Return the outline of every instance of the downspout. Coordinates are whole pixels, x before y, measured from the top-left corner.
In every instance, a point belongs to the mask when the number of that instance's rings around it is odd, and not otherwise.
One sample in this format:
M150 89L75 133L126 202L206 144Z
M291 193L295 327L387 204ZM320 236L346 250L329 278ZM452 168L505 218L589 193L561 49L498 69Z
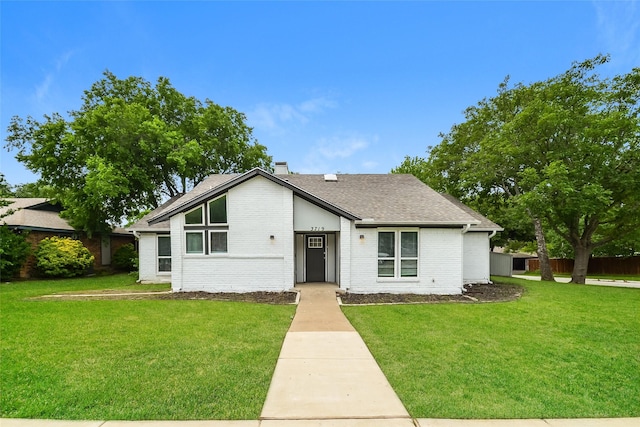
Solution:
M463 227L462 232L462 234L466 234L469 230L472 224L467 224Z
M490 233L489 238L489 239L493 238L497 233L497 230L494 230Z

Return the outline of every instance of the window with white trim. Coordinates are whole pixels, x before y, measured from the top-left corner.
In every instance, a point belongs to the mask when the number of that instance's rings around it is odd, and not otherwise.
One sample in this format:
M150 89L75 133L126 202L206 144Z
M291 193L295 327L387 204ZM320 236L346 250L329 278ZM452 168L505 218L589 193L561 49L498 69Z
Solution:
M226 194L220 197L209 202L208 206L209 208L209 224L227 224L227 217Z
M210 251L211 254L220 253L227 253L227 231L210 231L209 237Z
M171 272L171 239L169 235L158 235L157 238L157 244L158 266L158 272L162 273Z
M184 220L185 254L201 255L223 254L228 252L227 196L223 195L200 205L185 213Z
M313 237L308 237L308 248L312 248L321 249L323 248L323 237L317 236L311 236Z
M418 276L418 231L405 231L398 230L394 231L378 231L378 277L385 278L409 278Z
M200 206L185 214L185 224L188 225L204 225L203 210L203 208L204 207Z
M187 254L204 254L204 231L185 231L186 251Z

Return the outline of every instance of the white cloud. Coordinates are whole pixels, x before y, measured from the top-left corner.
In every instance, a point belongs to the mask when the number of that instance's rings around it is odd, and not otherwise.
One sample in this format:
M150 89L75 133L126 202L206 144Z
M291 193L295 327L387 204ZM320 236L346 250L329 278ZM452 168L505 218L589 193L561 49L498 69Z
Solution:
M359 136L352 136L350 137L340 137L324 138L319 141L317 145L317 151L324 157L328 159L333 159L338 158L342 159L350 157L355 153L368 147L369 144L367 140Z
M73 50L65 52L53 60L54 64L53 69L48 71L41 82L35 86L33 97L34 101L38 104L45 103L49 96L51 88L55 81L55 80L74 54Z
M374 170L378 167L379 163L375 161L363 161L361 165L366 170Z
M54 78L54 73L48 73L45 77L43 81L36 86L34 96L36 102L41 103L48 97L49 91Z
M307 100L295 105L286 103L264 103L258 104L253 110L246 112L248 121L252 127L265 130L272 132L282 132L287 126L304 125L308 123L314 115L320 114L328 109L337 108L337 103L326 97L319 97Z
M326 97L318 97L302 102L299 106L300 111L306 113L320 113L327 109L332 109L337 107L337 103L334 101Z
M640 61L640 9L638 1L599 1L593 2L597 17L597 24L600 38L607 53L612 54L612 61L637 66Z
M377 137L367 137L359 135L348 135L346 136L334 136L320 139L314 144L308 150L301 165L296 166L296 172L312 174L315 173L352 173L359 170L363 167L368 170L376 169L377 163L368 161L363 161L358 157L366 154L368 149L377 139Z

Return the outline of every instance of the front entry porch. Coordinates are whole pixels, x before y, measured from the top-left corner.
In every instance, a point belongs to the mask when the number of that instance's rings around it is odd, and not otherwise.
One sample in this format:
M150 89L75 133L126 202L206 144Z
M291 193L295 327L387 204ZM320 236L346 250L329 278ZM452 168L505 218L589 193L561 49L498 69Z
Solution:
M295 264L296 269L295 273L296 283L338 283L339 274L338 273L339 265L338 248L339 233L296 233L295 240L295 255L296 259Z

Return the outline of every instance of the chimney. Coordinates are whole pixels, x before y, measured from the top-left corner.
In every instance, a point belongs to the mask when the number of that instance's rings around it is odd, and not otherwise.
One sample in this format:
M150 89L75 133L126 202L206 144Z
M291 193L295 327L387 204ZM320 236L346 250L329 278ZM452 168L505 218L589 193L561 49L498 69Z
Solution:
M288 175L289 173L287 162L275 162L275 169L274 173L277 175Z

